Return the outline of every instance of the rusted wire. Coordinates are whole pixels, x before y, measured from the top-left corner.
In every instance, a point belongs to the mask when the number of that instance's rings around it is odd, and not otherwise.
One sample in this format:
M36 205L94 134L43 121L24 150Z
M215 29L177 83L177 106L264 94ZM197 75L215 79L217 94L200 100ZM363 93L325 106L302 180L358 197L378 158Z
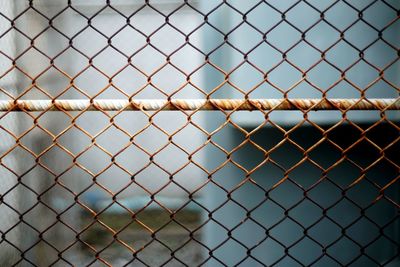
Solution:
M399 37L400 5L397 1L381 0L288 1L108 0L104 1L30 0L20 1L2 0L0 8L0 266L196 266L398 266L400 262L400 124Z

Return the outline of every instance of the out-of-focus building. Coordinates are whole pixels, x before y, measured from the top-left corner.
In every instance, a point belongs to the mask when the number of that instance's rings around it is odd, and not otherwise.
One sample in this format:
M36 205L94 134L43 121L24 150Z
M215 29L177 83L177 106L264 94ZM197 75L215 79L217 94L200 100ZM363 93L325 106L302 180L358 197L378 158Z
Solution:
M363 175L362 170L351 162L359 162L364 168L382 156L367 143L361 143L348 152L349 157L334 168L329 168L341 158L341 152L326 140L319 129L333 129L328 137L341 147L346 148L361 137L359 128L367 129L382 117L379 111L350 111L346 113L345 121L334 130L335 125L343 119L341 111L311 111L306 114L308 121L303 121L305 114L299 111L249 112L234 112L230 119L234 124L229 124L214 136L214 141L232 153L230 157L235 163L230 162L212 176L221 187L211 185L207 195L209 208L216 223L212 221L208 224L206 239L215 257L230 265L234 265L242 259L248 257L240 266L258 266L257 259L269 266L279 261L278 266L298 266L294 259L310 263L320 255L321 246L326 246L329 255L344 262L352 260L360 244L364 245L378 236L377 229L371 221L388 221L396 216L396 208L383 198L375 207L368 210L368 205L381 193L373 182L382 186L396 175L396 170L389 162L382 160L357 187L347 191L348 197L336 203L341 198L342 190ZM251 98L283 98L285 93L289 98L361 98L398 98L400 82L399 76L400 66L396 62L396 51L382 40L378 40L378 32L363 21L357 21L358 13L343 1L324 13L324 19L314 26L320 19L320 13L314 7L322 11L328 7L328 2L313 3L313 8L303 1L287 12L285 22L280 13L289 8L294 2L286 1L256 4L252 1L233 1L232 6L246 15L246 23L238 12L227 6L220 9L215 23L224 34L229 33L229 43L220 48L214 57L215 63L229 75L229 80L234 86L227 83L212 95L216 98L243 98L246 93ZM363 11L366 21L378 29L382 29L396 16L393 10L380 2ZM383 147L395 139L399 132L389 124L384 124L368 134L372 140ZM395 254L396 245L382 237L372 253L377 261L386 259ZM395 46L399 44L400 28L397 23L383 33L384 39ZM209 70L206 87L212 88L225 79L224 73L213 70ZM205 36L205 47L216 46L224 35L210 29ZM224 161L227 156L216 148L210 155L208 165L211 169ZM395 220L385 228L389 236L399 242L399 222ZM209 116L210 127L225 124L226 116ZM250 139L263 149L267 154L246 141L243 131L238 130L238 126L250 134ZM314 162L304 160L304 153L298 146L306 151L319 141L319 145L308 155ZM388 111L384 114L392 121L400 120L399 111ZM399 186L395 185L387 195L399 201ZM364 218L357 220L360 215L357 209L366 208L370 220ZM386 156L394 161L397 157L396 149L387 150ZM361 10L370 2L349 1ZM337 263L327 257L323 266L336 266ZM372 264L369 259L362 257L359 264L365 266ZM284 178L288 179L272 191L272 186ZM342 229L348 230L348 236L341 239ZM380 73L377 68L384 69L384 79L380 79ZM285 130L290 139L281 144L285 137ZM248 170L248 175L235 164L239 165ZM291 254L279 263L281 256ZM321 219L323 214L328 214L329 219ZM218 265L217 261L211 261L210 266ZM396 266L398 261L392 261L390 266ZM313 189L318 179L323 180ZM322 51L326 51L325 57L321 58ZM310 198L302 201L304 194ZM259 33L266 28L273 30ZM251 132L259 126L258 132ZM329 170L325 175L322 169ZM344 72L346 79L341 79Z

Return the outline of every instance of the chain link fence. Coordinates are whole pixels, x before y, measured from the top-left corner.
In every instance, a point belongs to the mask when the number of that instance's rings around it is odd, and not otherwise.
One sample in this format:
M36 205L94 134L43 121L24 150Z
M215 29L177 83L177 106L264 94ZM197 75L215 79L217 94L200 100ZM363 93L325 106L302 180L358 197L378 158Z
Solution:
M0 0L0 266L400 266L399 110L400 4L397 0L290 0L284 1L191 0Z

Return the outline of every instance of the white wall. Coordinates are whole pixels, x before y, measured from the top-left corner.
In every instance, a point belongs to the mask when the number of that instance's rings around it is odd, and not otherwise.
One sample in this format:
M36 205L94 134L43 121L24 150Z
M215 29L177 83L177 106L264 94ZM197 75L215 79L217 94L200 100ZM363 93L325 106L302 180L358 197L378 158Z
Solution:
M186 123L187 115L181 112L162 112L158 114L151 112L123 112L118 115L114 112L103 113L99 112L87 112L83 114L72 113L76 118L76 125L82 128L87 134L73 127L59 139L61 144L72 153L77 154L90 147L88 151L79 156L77 161L87 172L74 168L63 175L63 179L69 187L75 188L77 184L69 179L78 179L82 187L92 183L92 175L96 177L97 182L113 193L122 191L117 198L142 196L149 197L147 192L134 183L124 190L134 174L135 181L154 194L164 185L169 182L169 176L172 175L188 161L186 154L172 144L168 144L168 135L177 131ZM146 38L132 27L126 27L111 39L111 46L107 47L107 39L92 28L88 28L73 40L74 47L91 57L104 48L105 50L93 58L93 67L85 69L89 60L71 48L55 60L55 65L62 69L68 77L73 77L80 72L73 85L87 95L87 97L73 89L60 96L61 99L77 99L96 96L96 99L111 98L127 98L132 95L137 99L166 99L166 94L171 94L180 88L185 87L172 97L177 98L202 98L201 93L190 85L185 86L186 76L167 64L165 56L148 46L132 58L132 66L128 66L128 58L116 51L113 47L130 56L146 44ZM109 37L126 24L126 20L109 8L95 16L91 25ZM166 27L151 37L151 44L157 48L162 48L165 54L169 54L185 43L184 37L170 27ZM131 24L145 34L149 34L164 23L165 19L147 6L131 19ZM202 55L187 45L171 57L171 63L189 73L202 64ZM62 22L55 19L55 26L68 33L70 37L87 25L87 20L73 11L63 13ZM205 136L194 128L189 126L172 138L177 144L185 144L190 153L205 140ZM184 170L185 175L177 175L173 178L188 190L195 188L202 180L203 175L199 168L190 163ZM171 21L179 21L183 32L188 32L196 27L200 22L198 16L193 16L193 11L184 8L171 17ZM183 197L188 194L172 183L158 195ZM66 129L72 121L60 114L60 120L48 120L50 129ZM88 17L105 5L91 5L87 3L73 6ZM104 199L111 202L111 197L96 185L87 194L87 198ZM125 3L112 5L126 14L140 9L141 4L129 4ZM60 170L71 164L72 158L66 156L65 161L56 160L50 163ZM155 8L167 11L176 8L179 4L171 3L155 4ZM162 151L154 156L154 162L160 165L165 171L153 164L140 172L149 162L150 155L165 146ZM195 75L194 81L200 88L202 83L202 75ZM58 50L65 46L66 40L55 39L59 41ZM195 34L192 41L200 43L202 36ZM96 146L92 146L89 135L96 137ZM118 154L115 160L116 164L111 165L111 158L113 154ZM149 75L158 70L148 83L146 75ZM113 86L108 87L108 80L112 76ZM110 127L110 118L115 115L114 124ZM203 155L199 154L196 158L201 163ZM149 116L153 116L153 124L149 124ZM197 120L202 121L202 115L197 115ZM102 175L96 175L109 166ZM67 77L59 79L67 83ZM132 145L129 135L134 136ZM102 151L100 146L110 153ZM162 132L155 125L166 131ZM96 69L103 71L104 75ZM149 151L147 155L143 150ZM104 93L98 94L104 89Z
M2 236L0 244L0 265L9 264L17 258L16 251L9 242L18 246L19 242L20 227L15 227L12 231L11 229L18 221L19 200L19 188L13 189L17 182L17 177L9 169L19 173L21 167L17 161L17 153L11 153L9 157L4 154L15 145L15 139L7 132L16 133L18 128L18 117L14 114L7 114L3 112L0 115L0 150L1 160L0 175L1 179L0 186L0 194L2 198L0 205L0 230L2 234L6 233L4 237ZM15 55L15 37L12 32L6 33L11 25L3 20L0 24L1 48L0 63L0 99L9 99L8 94L15 95L15 91L16 77L15 73L8 73L12 66L12 61L6 57L13 58ZM0 8L3 13L12 17L13 15L13 2L7 1L0 1Z
M115 117L113 126L103 133L103 129L110 126L110 117L117 113L88 112L81 114L72 111L69 115L59 112L33 113L29 115L21 112L8 114L0 120L2 125L17 135L30 131L21 140L21 144L39 157L39 164L35 164L35 155L21 149L4 158L2 162L18 174L13 175L4 168L0 169L5 180L1 188L1 194L17 183L17 175L21 176L27 187L21 186L6 195L5 199L9 205L25 211L37 204L37 194L43 193L41 200L62 215L60 220L79 229L79 214L85 210L75 203L74 196L66 188L78 194L81 202L93 209L99 208L99 203L107 204L112 198L104 189L116 194L131 182L132 175L139 185L131 184L116 198L137 209L137 198L150 202L150 196L141 186L154 194L170 181L170 176L186 190L172 183L155 196L165 196L159 201L168 206L170 197L184 200L188 192L194 189L204 180L205 174L193 164L184 165L189 162L188 155L168 141L167 136L179 130L187 121L187 115L181 112L170 112L160 113L124 112ZM160 69L148 83L146 77L166 63L165 56L148 47L132 59L132 64L143 72L136 70L131 66L117 73L129 61L110 47L93 59L93 65L103 71L104 76L92 67L84 71L90 60L70 47L68 37L74 47L91 57L107 45L107 40L91 28L73 38L77 32L88 25L87 20L70 9L54 19L53 24L55 28L66 34L67 39L51 27L42 33L49 25L47 20L30 8L16 23L16 27L32 39L37 50L30 47L30 40L13 29L9 35L1 38L1 50L12 58L21 54L16 65L28 75L16 70L1 79L1 86L14 97L28 90L20 99L47 99L55 97L62 99L79 99L88 97L105 98L127 98L137 93L134 98L167 98L154 87L170 95L186 83L186 76L170 66ZM51 227L56 215L40 203L25 215L24 219L41 232L50 227L44 237L60 250L73 241L75 234L60 223ZM112 44L129 56L146 44L145 37L128 26L112 39ZM94 28L109 36L127 23L120 15L108 8L91 21ZM168 54L185 43L184 36L167 27L151 37L151 43ZM200 53L187 45L171 57L171 63L189 73L199 67L203 60ZM166 21L147 6L131 19L131 25L149 34ZM172 141L182 145L190 154L205 141L205 136L194 127L189 126L173 137ZM171 21L179 22L180 30L187 34L202 22L190 9L184 8L171 17ZM56 251L40 244L28 252L29 258L41 264L47 264L56 258ZM64 8L65 1L34 1L34 7L45 15L51 17ZM90 16L105 5L97 1L74 2L74 7L86 16ZM11 1L2 1L2 13L8 13L10 18L27 8L29 2L19 2L12 13ZM6 230L19 220L17 214L2 204L0 208L7 215L8 222L2 222L0 230ZM188 85L172 97L177 98L201 98L202 94L192 86ZM39 239L37 231L24 225L25 238L22 249L27 248ZM142 6L126 0L112 6L128 15ZM1 154L15 144L15 139L2 131ZM152 153L166 146L154 159L164 170L151 163L143 172L138 171L148 165L150 156L141 151L138 146ZM176 1L165 1L160 4L155 3L155 8L169 12L179 5ZM114 87L107 88L102 95L96 95L109 84L104 75L113 76ZM202 87L202 74L197 73L192 79L196 86ZM202 35L197 33L192 35L191 42L201 45ZM73 155L77 155L90 146L90 150L76 158L80 168L73 166ZM18 231L14 230L6 238L19 243ZM1 60L1 74L11 66L7 60ZM194 158L200 165L204 160L204 152L198 152ZM115 159L115 165L111 161L111 155L121 152ZM203 115L197 114L196 122L203 122ZM8 24L0 24L0 30L7 29ZM87 189L93 183L94 177L99 184ZM91 136L95 137L96 146L92 146ZM153 115L153 125L149 125L149 117ZM129 135L137 135L131 143ZM35 128L33 118L37 118L38 124ZM176 170L185 167L179 174L175 174ZM103 153L99 147L103 148L111 154ZM162 133L155 125L167 131ZM49 66L54 56L54 66ZM20 129L15 121L21 121ZM116 91L117 87L127 94ZM8 99L4 94L0 94L3 99ZM127 135L115 127L125 130ZM140 129L146 129L139 135ZM117 164L127 171L118 168ZM97 175L106 168L103 174Z
M48 173L53 180L56 175L63 173L60 179L66 186L78 192L82 191L102 169L111 164L111 156L97 148L101 147L113 154L121 152L116 158L116 163L131 173L125 172L115 165L96 178L99 184L115 193L129 183L132 175L148 164L150 155L140 150L137 145L153 154L165 145L163 151L154 157L154 161L165 168L165 172L153 164L147 167L142 173L135 175L136 181L150 191L155 192L164 184L169 181L169 177L187 162L187 155L174 145L168 143L167 136L179 130L187 121L187 115L181 112L160 113L154 116L153 125L149 125L149 117L155 113L130 112L122 113L114 118L115 124L102 134L101 130L110 126L110 119L115 113L88 112L83 114L72 113L68 116L59 112L48 112L40 116L39 124L51 134L47 134L36 127L28 136L36 135L40 139L33 149L38 154L53 144L53 137L64 148L76 155L89 147L88 151L78 157L77 161L83 168L68 168L72 163L72 158L61 148L55 146L41 156L41 161L54 174ZM54 66L48 69L51 60L32 48L24 54L18 62L20 67L33 77L38 76L35 86L21 99L48 99L56 96L60 99L78 99L90 97L103 98L127 98L134 95L135 98L164 98L183 87L181 91L174 94L173 98L201 98L202 94L190 84L185 86L186 76L166 63L166 57L149 46L132 58L132 65L119 72L129 61L111 47L106 48L108 39L89 27L80 35L73 37L78 31L88 26L87 20L70 8L54 19L53 24L55 28L64 33L71 39L74 49L70 47L67 39L51 28L35 38L35 47L51 57L55 57ZM126 14L141 10L131 20L131 24L148 35L165 22L164 18L148 7L141 9L142 4L125 1L112 6ZM146 37L129 26L112 38L112 46L129 56L146 44ZM109 8L93 19L92 26L109 37L126 24L126 20ZM186 42L183 36L170 27L166 27L151 37L151 43L156 47L162 47L165 54L169 54ZM171 63L189 73L201 65L203 59L200 53L187 45L171 56ZM48 26L48 21L36 12L30 10L15 24L32 38ZM205 136L193 127L189 126L173 137L173 141L184 145L190 153L205 140ZM200 16L193 16L194 12L188 8L183 8L170 18L173 23L181 22L180 30L188 33L201 23ZM203 175L197 166L190 164L175 179L189 190L196 187L202 180ZM53 16L64 7L64 1L40 1L34 3L35 8L49 17ZM73 3L75 8L89 17L105 5L97 1ZM148 197L148 193L136 185L132 185L118 196L122 198L140 195ZM181 197L187 193L172 184L158 195ZM88 198L111 198L100 187L96 186L87 193ZM177 7L179 3L172 1L155 4L156 8L169 12ZM104 51L93 59L93 67L87 68L89 59L81 54L77 50L91 57L104 48ZM20 90L27 90L31 84L29 77L23 77ZM192 79L196 86L202 87L202 74L198 72ZM19 36L21 51L29 46L29 39ZM201 34L196 33L191 36L191 42L201 44ZM74 127L57 137L65 129L69 127L76 115L76 127L81 127L82 131ZM119 127L130 135L139 134L134 140L135 145L131 145L130 137L115 127ZM199 164L204 156L200 151L195 157ZM160 68L148 83L146 76ZM108 87L108 78L104 76L113 77L113 86ZM87 135L96 136L96 146L92 146L91 137ZM201 114L195 116L198 123L203 120ZM154 124L167 131L164 133L157 129ZM95 67L104 72L102 75ZM139 135L140 129L146 129ZM104 88L104 93L97 95ZM116 88L125 92L121 93Z

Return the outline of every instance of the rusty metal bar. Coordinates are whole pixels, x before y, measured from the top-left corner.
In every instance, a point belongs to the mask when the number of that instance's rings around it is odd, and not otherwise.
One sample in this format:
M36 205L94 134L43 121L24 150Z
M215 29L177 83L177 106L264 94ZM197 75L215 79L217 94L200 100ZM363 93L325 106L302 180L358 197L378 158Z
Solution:
M0 111L43 111L50 110L54 111L58 110L69 111L99 110L110 111L130 110L134 111L141 110L155 111L162 110L310 110L400 110L400 99L246 99L174 99L170 100L154 99L133 100L115 99L87 100L78 100L4 100L0 101Z

